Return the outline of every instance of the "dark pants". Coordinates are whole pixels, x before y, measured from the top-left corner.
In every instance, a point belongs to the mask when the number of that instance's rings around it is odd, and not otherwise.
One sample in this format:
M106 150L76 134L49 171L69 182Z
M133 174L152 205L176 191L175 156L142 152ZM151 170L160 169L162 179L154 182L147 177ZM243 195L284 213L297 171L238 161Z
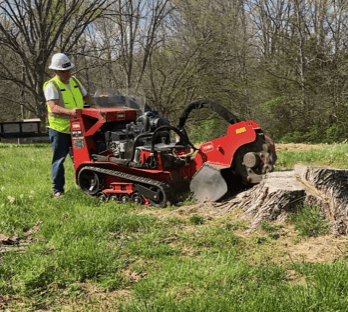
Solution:
M64 168L64 162L67 155L71 150L71 135L69 134L62 133L52 129L49 129L49 136L51 141L53 154L52 163L52 169L53 191L54 194L58 192L64 193L65 178L64 173L65 173Z

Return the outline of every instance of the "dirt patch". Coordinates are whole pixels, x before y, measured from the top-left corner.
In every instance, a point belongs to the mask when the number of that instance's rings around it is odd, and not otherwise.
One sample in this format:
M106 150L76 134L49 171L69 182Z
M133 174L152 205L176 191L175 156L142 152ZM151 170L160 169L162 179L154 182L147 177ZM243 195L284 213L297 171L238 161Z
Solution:
M328 147L328 145L322 144L314 144L296 143L276 143L276 150L277 152L286 150L290 150L297 151L315 149L319 149L323 148Z
M86 295L74 298L70 298L65 301L56 300L56 304L62 308L62 311L110 311L115 312L119 311L119 302L127 300L130 296L130 292L127 290L120 290L112 292L105 292L105 290L100 289L96 287L90 287ZM58 311L53 307L52 310L47 311Z
M301 284L305 284L306 282L306 280L304 276L300 275L294 270L287 270L287 277L290 283L297 285Z
M216 203L208 202L204 202L206 203L202 203L186 206L182 206L174 210L144 210L139 214L151 214L159 218L180 218L187 219L194 215L202 215L205 219L210 220L214 219L217 216L221 216L218 209L216 207Z
M240 229L234 230L235 234L245 239L246 244L250 246L254 244L257 246L254 239L263 238L268 240L255 248L251 247L253 251L250 255L252 263L254 261L253 257L258 253L258 247L262 249L263 257L269 261L275 262L279 264L293 262L309 262L313 263L320 262L334 262L347 254L348 241L348 237L328 235L313 237L300 237L298 231L294 229L293 225L286 222L281 222L282 228L277 231L278 239L271 239L270 234L259 228L255 230L250 230L250 225L248 220L240 218L241 211L237 209L226 214L225 212L218 209L210 203L184 206L172 211L156 210L142 211L142 213L149 213L159 218L173 218L178 217L187 220L194 215L198 214L204 217L206 225L210 224L213 226L222 226L227 223L235 224ZM195 231L196 226L191 224L178 227L178 230L191 231ZM190 249L183 253L192 254L194 251ZM300 282L301 278L295 278L294 274L294 281ZM173 240L177 243L180 239L180 234L178 239ZM259 259L257 262L264 261Z
M45 311L49 312L58 311L76 311L80 312L89 311L110 311L115 312L119 311L120 303L131 299L131 292L127 289L122 289L114 291L109 291L105 288L101 288L95 285L87 283L77 283L76 285L75 294L63 294L69 290L63 291L56 286L56 294L58 294L54 302L50 302L37 304L34 299L22 297L10 298L5 299L0 296L0 312L2 307L8 309L4 311L29 311L29 306L31 311ZM53 284L52 286L53 290L55 288ZM27 306L27 310L23 308Z
M300 237L298 231L295 230L293 225L287 223L283 223L283 228L277 231L279 238L275 239L270 239L263 245L262 252L267 260L281 264L287 263L302 262L300 263L308 262L312 263L323 262L332 263L345 256L348 245L348 238L344 236L337 237L332 235L325 235L314 237ZM255 242L255 237L264 238L270 237L270 234L260 229L251 231L249 228L248 230L238 230L234 232L239 236L245 238L248 245L252 244L253 239Z
M286 256L287 254L291 261L308 262L334 262L346 254L348 240L345 236L336 237L331 235L327 235L315 237L299 237L297 231L294 230L292 226L288 226L280 230L280 242Z
M122 278L124 281L128 283L133 282L137 282L143 278L146 277L147 273L145 272L139 272L133 271L129 269L123 269L125 270L121 270Z
M25 252L26 248L31 244L34 239L34 235L38 233L39 231L40 226L42 225L42 221L38 220L34 227L23 233L23 237L20 237L16 234L11 237L0 233L0 255L10 250L14 251L18 253L22 253Z
M83 295L75 298L69 298L68 300L60 302L61 306L62 306L68 311L84 311L88 310L105 311L119 311L117 302L124 301L130 298L130 291L126 290L119 290L110 292L100 288L94 285L84 284L79 285L84 288L87 292Z
M80 287L86 290L86 295L82 298L85 299L85 300L89 298L94 297L105 300L116 299L120 298L125 299L129 299L130 297L130 291L126 289L121 289L113 291L109 291L105 288L101 288L93 284L86 283L82 283L78 285L80 286Z

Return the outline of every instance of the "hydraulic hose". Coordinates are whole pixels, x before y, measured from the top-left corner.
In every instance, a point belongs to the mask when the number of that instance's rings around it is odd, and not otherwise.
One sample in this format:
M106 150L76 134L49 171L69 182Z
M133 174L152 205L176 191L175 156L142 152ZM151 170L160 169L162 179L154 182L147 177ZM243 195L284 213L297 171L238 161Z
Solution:
M165 129L167 130L168 129L172 130L178 134L184 145L188 145L192 148L195 149L195 148L191 142L189 140L188 136L182 132L178 129L170 125L166 125L158 128L154 131L151 142L151 154L154 154L154 150L155 142L156 141L158 132Z
M217 113L224 119L231 124L234 124L239 122L240 120L227 109L221 105L215 102L208 100L199 100L191 102L185 106L179 119L179 123L177 127L177 128L181 129L183 128L190 113L193 109L209 108Z

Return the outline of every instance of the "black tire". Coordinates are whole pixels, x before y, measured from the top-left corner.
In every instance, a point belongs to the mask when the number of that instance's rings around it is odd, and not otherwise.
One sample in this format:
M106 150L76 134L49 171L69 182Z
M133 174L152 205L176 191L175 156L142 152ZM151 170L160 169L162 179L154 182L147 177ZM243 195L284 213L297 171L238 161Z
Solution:
M78 184L82 191L87 194L93 196L97 195L98 193L102 188L102 175L99 174L93 171L87 169L83 169L79 172L78 179Z
M119 199L117 195L118 194L114 194L112 195L111 195L109 199L111 200L109 201L118 201Z
M133 202L134 202L141 205L145 202L144 201L141 195L137 193L134 193L131 198Z
M152 191L156 191L160 190L158 198L154 200L153 199L149 199L149 201L151 205L152 206L160 208L165 208L167 203L167 200L166 195L163 190L157 187L152 186L150 189L154 190Z
M124 194L119 196L119 201L122 203L126 203L130 201L130 196L128 194Z
M101 201L105 202L108 201L108 197L104 193L100 192L97 196L100 200Z

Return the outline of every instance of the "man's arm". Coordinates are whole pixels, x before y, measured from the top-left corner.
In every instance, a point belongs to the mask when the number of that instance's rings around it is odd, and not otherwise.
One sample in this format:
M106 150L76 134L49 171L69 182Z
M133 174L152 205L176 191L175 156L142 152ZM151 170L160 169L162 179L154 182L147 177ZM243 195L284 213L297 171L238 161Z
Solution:
M81 109L77 107L71 110L69 109L64 108L58 105L59 101L58 99L54 100L50 100L47 102L52 112L53 113L64 116L73 116L75 115L77 110L79 110Z

